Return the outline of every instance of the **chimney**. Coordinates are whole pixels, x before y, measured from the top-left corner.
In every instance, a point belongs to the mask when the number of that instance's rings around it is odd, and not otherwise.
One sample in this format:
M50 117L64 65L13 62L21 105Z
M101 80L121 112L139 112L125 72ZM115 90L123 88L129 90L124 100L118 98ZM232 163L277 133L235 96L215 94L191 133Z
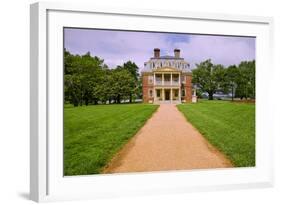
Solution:
M175 58L180 58L180 49L174 49L174 54Z
M154 58L159 58L160 56L160 49L159 48L155 48L154 51Z

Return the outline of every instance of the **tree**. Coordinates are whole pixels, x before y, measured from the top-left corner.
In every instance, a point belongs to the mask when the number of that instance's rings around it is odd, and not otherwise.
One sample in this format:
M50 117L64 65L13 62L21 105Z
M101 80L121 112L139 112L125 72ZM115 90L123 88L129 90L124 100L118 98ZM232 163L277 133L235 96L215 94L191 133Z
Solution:
M137 99L141 99L143 97L142 94L142 80L140 77L137 81L137 85L135 90L135 94Z
M212 64L210 59L195 65L197 68L192 71L193 75L193 82L199 87L201 91L209 93L209 100L213 100L213 95L216 91L221 90L225 93L232 92L232 101L234 94L234 88L235 90L235 96L241 98L241 99L246 98L255 98L255 60L251 61L242 61L238 66L232 65L225 69L222 65L216 65Z
M123 69L127 70L133 77L135 81L136 80L139 78L139 69L137 65L134 62L128 61L121 66L117 66L117 69Z
M129 99L132 92L132 88L135 83L134 79L130 73L126 70L125 70L115 69L117 70L113 70L111 78L112 82L111 84L112 90L112 96L116 104L117 103L121 103L121 100L124 100Z
M81 92L80 85L80 80L78 76L79 75L72 75L66 74L64 77L64 85L65 99L70 101L70 103L71 103L76 107L79 105L80 101Z
M224 67L221 65L216 65L212 64L211 60L209 59L205 61L204 61L199 64L196 64L196 70L195 68L192 72L193 78L192 77L192 82L198 86L203 92L207 92L209 96L209 100L213 100L213 95L220 87L221 89L225 87L224 80L226 73Z
M134 80L134 84L131 85L131 91L129 97L129 102L132 103L132 100L134 93L135 95L138 90L139 78L139 69L137 65L134 62L128 61L127 62L122 65L123 66L119 66L115 69L120 70L124 70L128 71L133 78Z
M82 92L81 87L81 78L79 74L80 70L79 61L80 63L80 56L77 55L75 56L69 53L68 51L64 50L64 86L65 100L69 101L71 103L75 106L77 106L80 104Z
M233 101L234 95L234 90L237 85L238 77L239 77L239 73L238 69L236 65L232 65L228 67L226 73L226 80L231 90L232 101Z
M108 68L103 62L103 60L97 57L92 57L89 52L82 56L76 55L75 56L71 54L65 50L64 53L64 81L65 99L74 105L74 106L83 105L83 103L86 105L93 102L96 104L98 103L100 97L99 86L102 81L103 72Z
M223 65L219 64L218 65L214 65L213 71L214 79L214 80L217 85L217 90L219 89L221 90L225 93L229 92L228 91L229 86L227 80L226 81L227 77L227 71L224 67Z
M255 98L255 60L251 61L244 61L240 63L238 67L238 72L237 79L236 81L237 85L236 94L235 92L236 97L240 97L241 99L246 98L247 100L250 96L250 98Z

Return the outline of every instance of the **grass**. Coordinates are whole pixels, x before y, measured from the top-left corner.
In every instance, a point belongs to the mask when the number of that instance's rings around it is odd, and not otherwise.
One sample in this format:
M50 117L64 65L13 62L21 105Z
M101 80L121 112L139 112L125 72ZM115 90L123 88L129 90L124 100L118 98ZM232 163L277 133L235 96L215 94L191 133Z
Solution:
M64 175L68 176L73 175L83 175L96 174L101 172L103 168L131 137L133 137L136 133L144 124L156 110L158 107L157 105L137 104L127 104L125 105L99 105L93 106L73 107L65 106L64 111Z
M210 143L216 147L228 157L236 167L250 167L255 166L255 104L235 103L228 101L200 101L195 104L186 104L178 105L178 108L185 116L200 132Z

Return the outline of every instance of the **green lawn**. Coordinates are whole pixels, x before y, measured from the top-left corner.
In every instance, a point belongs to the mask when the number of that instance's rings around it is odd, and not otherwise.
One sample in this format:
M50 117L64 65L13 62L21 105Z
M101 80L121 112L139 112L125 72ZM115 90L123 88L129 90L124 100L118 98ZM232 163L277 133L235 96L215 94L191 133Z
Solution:
M178 105L178 108L186 117L208 140L212 144L225 154L233 163L236 167L248 167L255 166L255 104L235 103L228 101L210 101L204 100L194 104L184 104Z
M103 168L122 147L144 124L157 109L158 105L136 104L128 104L124 105L101 105L77 107L73 107L65 106L64 111L64 175L81 175L96 174L101 172Z

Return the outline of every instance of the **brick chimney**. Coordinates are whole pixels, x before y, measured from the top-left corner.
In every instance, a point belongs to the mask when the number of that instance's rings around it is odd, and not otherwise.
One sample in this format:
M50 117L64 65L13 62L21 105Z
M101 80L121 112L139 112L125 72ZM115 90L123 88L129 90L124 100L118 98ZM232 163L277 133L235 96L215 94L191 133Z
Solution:
M155 48L154 51L154 58L159 58L160 56L160 49L159 48Z
M180 58L180 49L174 49L174 54L175 58Z

